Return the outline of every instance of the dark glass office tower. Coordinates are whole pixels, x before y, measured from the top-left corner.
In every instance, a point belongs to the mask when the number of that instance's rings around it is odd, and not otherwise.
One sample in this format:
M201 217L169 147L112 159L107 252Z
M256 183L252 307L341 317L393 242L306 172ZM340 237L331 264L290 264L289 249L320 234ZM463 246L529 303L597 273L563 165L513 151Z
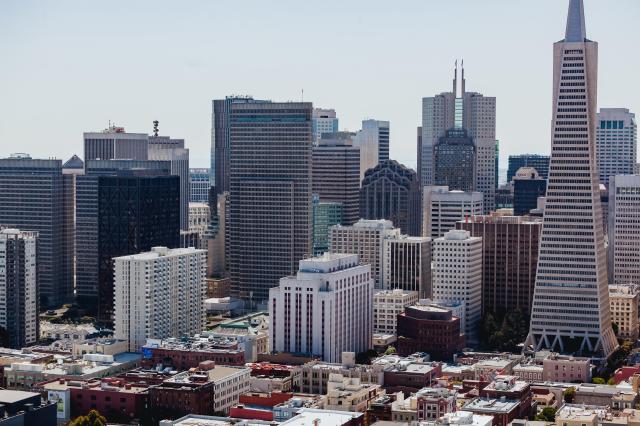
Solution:
M361 219L384 219L391 220L395 226L400 228L402 233L414 236L420 236L420 206L421 194L416 172L400 164L394 160L387 160L379 164L374 168L367 171L363 180L360 192L360 205Z
M517 171L522 167L534 167L541 177L546 180L548 179L550 158L548 155L528 154L522 154L520 155L509 155L508 161L507 182L511 182Z
M475 191L476 148L472 138L468 137L466 129L451 129L446 132L445 136L440 138L434 147L434 179L435 185L444 186L448 186L450 190L461 190L466 192Z
M534 168L530 167L523 167L518 170L513 178L513 203L514 213L516 216L529 214L530 211L537 208L537 201L538 197L545 196L547 181L540 176Z
M64 251L63 185L62 164L60 160L44 159L32 159L27 155L16 155L6 159L0 159L0 225L27 231L34 231L38 233L38 284L41 307L56 307L70 300L73 295L73 282L64 276Z
M312 213L311 201L312 145L312 103L273 103L231 102L229 114L229 140L230 144L228 225L226 231L232 295L255 302L267 299L269 288L278 285L280 278L296 272L300 260L311 254Z
M154 246L164 246L174 248L179 246L180 214L180 177L169 175L171 166L169 161L142 161L112 160L108 161L87 161L86 176L78 176L77 195L76 247L77 259L77 297L80 302L98 308L97 315L101 321L110 322L113 311L113 257L149 251Z

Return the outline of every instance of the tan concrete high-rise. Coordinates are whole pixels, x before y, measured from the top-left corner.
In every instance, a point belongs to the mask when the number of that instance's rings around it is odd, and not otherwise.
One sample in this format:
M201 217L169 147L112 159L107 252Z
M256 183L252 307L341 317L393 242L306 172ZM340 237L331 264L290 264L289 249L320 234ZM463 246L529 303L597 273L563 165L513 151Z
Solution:
M553 101L552 139L550 168L529 334L525 347L534 350L548 349L568 353L578 353L606 359L618 346L611 324L606 258L596 156L596 119L598 44L586 38L583 0L570 0L565 39L554 44Z

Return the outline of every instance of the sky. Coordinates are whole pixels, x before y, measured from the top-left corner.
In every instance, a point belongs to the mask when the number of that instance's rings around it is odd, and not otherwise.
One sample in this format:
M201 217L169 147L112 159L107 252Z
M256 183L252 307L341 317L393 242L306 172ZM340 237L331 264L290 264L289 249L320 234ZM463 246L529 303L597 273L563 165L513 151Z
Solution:
M152 132L152 120L159 120L160 134L185 139L190 152L191 167L209 166L211 123L211 100L235 94L277 101L309 100L317 107L336 109L342 129L356 131L365 117L391 121L391 157L413 168L416 163L416 127L421 124L421 98L450 90L455 59L464 60L467 90L497 97L497 136L500 141L501 170L509 154L550 152L552 43L563 38L568 0L400 0L396 1L204 0L167 1L0 0L0 158L15 152L26 152L38 158L82 156L82 132L106 129L110 120L130 132ZM599 42L598 107L625 107L640 113L640 23L640 0L585 0L587 37Z

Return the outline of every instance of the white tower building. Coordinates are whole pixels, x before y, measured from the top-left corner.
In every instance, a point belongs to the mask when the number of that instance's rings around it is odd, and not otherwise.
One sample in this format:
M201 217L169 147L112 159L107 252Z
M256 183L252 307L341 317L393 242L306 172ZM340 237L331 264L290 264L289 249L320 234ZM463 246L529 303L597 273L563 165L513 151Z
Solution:
M600 182L608 186L610 177L617 175L633 174L637 156L637 125L635 119L635 114L624 108L601 108L596 117L596 153Z
M282 278L278 287L269 289L270 347L276 351L303 353L321 356L325 362L340 362L342 352L361 352L369 349L372 341L373 295L373 281L369 265L359 265L358 255L325 253L322 257L300 260L299 269L296 276Z
M608 222L608 263L609 283L616 284L624 284L631 283L640 285L640 175L623 175L611 176L609 181Z
M611 324L607 277L607 270L596 154L596 112L598 44L586 38L583 0L570 0L565 39L554 44L552 145L548 185L529 333L525 347L583 354L606 358L616 349L617 343Z
M456 190L450 191L447 186L426 186L423 191L423 219L422 232L423 236L434 238L438 238L444 236L446 232L456 228L456 222L469 217L483 214L483 194L479 192L467 192Z
M155 247L149 252L114 258L115 338L128 340L129 351L138 352L148 338L159 339L195 334L202 331L205 319L204 303L206 288L206 251L193 248L169 249L165 247Z

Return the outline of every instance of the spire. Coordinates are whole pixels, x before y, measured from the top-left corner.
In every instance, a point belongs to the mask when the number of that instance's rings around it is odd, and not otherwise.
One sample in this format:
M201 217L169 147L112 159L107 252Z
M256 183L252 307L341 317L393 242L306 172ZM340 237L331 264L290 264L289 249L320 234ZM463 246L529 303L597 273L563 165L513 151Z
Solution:
M583 0L570 0L567 19L565 39L564 42L583 42L586 38L584 7Z
M457 93L457 72L458 66L457 59L455 61L454 70L453 89L453 93L455 97Z

